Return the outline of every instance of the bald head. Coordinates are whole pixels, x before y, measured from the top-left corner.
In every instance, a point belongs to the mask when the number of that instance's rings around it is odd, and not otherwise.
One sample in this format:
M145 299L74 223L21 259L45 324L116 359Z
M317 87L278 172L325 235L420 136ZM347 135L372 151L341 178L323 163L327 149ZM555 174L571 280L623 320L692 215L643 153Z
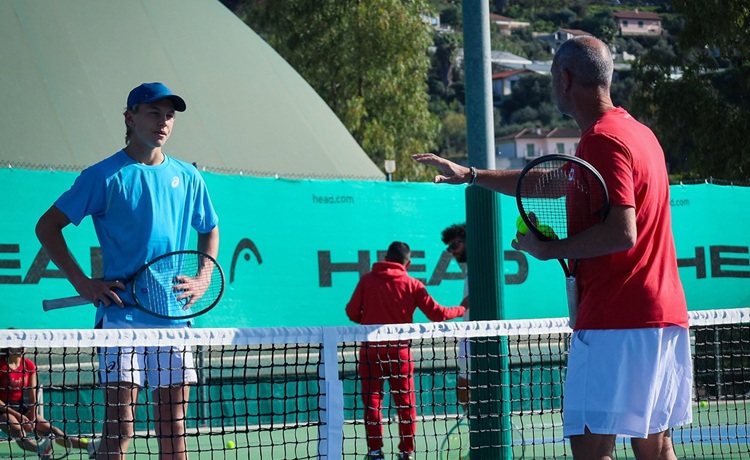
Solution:
M565 41L558 49L555 54L552 66L553 77L559 77L563 69L571 73L577 83L584 87L606 89L610 89L613 71L613 62L609 49L605 43L592 36L578 36Z

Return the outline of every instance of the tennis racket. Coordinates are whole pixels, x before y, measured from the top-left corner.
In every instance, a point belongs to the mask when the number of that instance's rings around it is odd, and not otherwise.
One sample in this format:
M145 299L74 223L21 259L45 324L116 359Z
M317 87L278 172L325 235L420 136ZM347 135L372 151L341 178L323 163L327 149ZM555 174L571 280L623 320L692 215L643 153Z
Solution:
M531 231L541 240L566 239L604 221L609 211L609 200L606 184L596 169L582 159L573 156L556 154L543 156L532 161L522 170L517 184L516 197L518 207L521 217ZM566 288L571 328L575 326L579 297L575 277L579 262L577 259L566 260L558 259L566 276Z
M224 290L224 274L218 262L212 257L200 251L186 250L168 253L157 257L141 267L124 284L129 285L135 302L133 306L160 318L175 319L186 319L198 316L212 309L220 300ZM43 310L48 311L55 309L88 304L92 302L81 295L63 298L43 301ZM195 293L191 296L183 293L188 288Z

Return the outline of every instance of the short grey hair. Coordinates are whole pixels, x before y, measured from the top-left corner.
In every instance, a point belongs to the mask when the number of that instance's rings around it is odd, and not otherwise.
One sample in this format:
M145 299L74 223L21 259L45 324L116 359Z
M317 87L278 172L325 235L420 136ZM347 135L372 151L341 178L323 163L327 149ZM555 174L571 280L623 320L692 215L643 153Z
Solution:
M579 84L586 87L610 88L613 72L613 61L608 46L596 38L588 35L574 37L564 42L556 51L553 62L553 71L558 75L563 70L567 70L573 74Z

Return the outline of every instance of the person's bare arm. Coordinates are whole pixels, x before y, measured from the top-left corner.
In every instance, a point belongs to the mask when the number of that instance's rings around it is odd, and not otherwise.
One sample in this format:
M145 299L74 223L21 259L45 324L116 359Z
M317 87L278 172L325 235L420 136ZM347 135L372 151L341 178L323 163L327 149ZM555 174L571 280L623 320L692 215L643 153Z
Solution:
M634 246L637 236L635 209L627 206L612 206L605 221L565 240L541 241L531 231L524 235L517 233L517 242L513 241L512 246L516 249L525 251L532 256L540 260L561 259L580 259L600 256L630 249Z
M28 387L23 390L26 392L25 398L28 406L27 411L24 415L28 420L34 422L37 418L37 404L38 406L37 394L38 378L35 372L30 375Z
M100 300L106 305L115 304L122 306L122 301L114 291L126 289L121 281L107 281L92 279L85 275L81 268L72 256L62 230L71 223L68 217L56 207L52 205L41 217L37 223L35 231L38 239L52 261L63 273L80 295L90 300L96 305Z
M434 183L459 184L466 184L471 183L472 178L471 168L450 161L431 153L414 154L412 157L417 162L438 168L440 174L435 176ZM493 191L507 195L515 195L518 178L520 174L520 170L484 170L476 169L477 176L473 184Z
M5 412L8 416L20 421L22 420L23 415L13 409L8 405L4 401L0 400L0 412Z
M218 254L219 244L219 229L217 225L208 233L204 234L198 233L198 250L211 256L214 258L216 258Z

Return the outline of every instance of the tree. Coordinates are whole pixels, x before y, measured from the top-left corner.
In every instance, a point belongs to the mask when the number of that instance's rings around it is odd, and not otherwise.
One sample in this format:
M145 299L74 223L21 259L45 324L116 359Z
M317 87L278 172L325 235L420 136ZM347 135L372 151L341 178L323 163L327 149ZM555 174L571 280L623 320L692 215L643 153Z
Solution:
M437 70L439 78L443 85L443 92L447 92L452 84L454 79L454 69L458 47L460 46L460 39L453 33L436 33L434 40L435 50L433 58L433 63L432 67Z
M680 35L680 42L684 49L707 47L718 50L722 56L732 60L736 66L740 66L750 61L750 36L747 32L750 24L750 0L739 0L728 2L722 2L699 0L673 0L673 7L686 18L684 29ZM717 14L717 8L720 8L720 14Z
M455 157L465 157L467 149L467 127L465 114L461 112L451 111L446 113L441 121L440 144L443 147L440 153L442 156Z
M425 0L327 0L323 2L310 2L305 0L261 1L248 2L236 12L281 55L288 61L328 104L373 161L383 169L385 159L395 159L397 164L395 179L413 179L427 176L426 168L411 160L411 154L432 150L439 132L438 119L429 112L426 77L429 64L427 50L432 42L432 31L420 16L427 8Z
M636 61L633 70L638 84L632 99L634 114L651 125L662 142L671 172L678 178L697 178L716 177L729 180L746 179L750 176L750 158L744 154L746 134L750 125L750 40L746 32L750 24L750 0L727 2L721 14L712 14L709 6L715 3L698 0L674 0L673 7L684 15L684 29L678 32L679 53L675 53L662 44L654 47Z

